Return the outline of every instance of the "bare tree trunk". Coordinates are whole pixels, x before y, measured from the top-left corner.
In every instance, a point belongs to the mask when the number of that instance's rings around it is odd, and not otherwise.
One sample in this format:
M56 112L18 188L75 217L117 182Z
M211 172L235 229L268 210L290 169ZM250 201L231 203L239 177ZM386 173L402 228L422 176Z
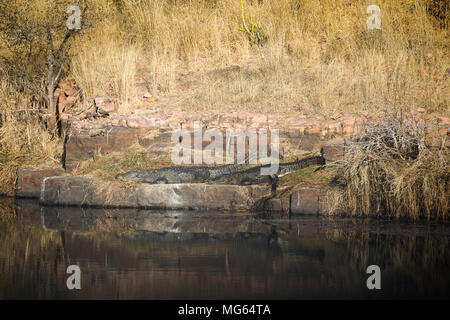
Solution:
M56 107L54 101L54 91L55 91L54 87L54 83L50 83L47 87L47 93L48 99L47 97L48 103L48 109L49 113L53 116L56 115Z

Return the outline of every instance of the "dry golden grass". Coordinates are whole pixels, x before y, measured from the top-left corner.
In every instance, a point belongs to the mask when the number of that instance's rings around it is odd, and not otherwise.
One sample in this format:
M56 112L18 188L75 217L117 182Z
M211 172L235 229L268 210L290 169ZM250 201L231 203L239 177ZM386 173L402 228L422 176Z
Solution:
M106 94L111 97L117 105L118 112L123 114L130 112L130 106L136 102L136 95L135 78L137 74L137 70L138 62L141 56L141 51L138 45L125 45L122 40L115 37L111 38L108 35L111 28L105 25L105 29L94 30L99 34L94 34L93 39L87 39L77 45L77 53L72 62L73 66L72 70L72 74L83 90L86 96L91 96L101 94Z
M56 164L60 165L62 152L62 142L56 135L49 132L43 125L36 115L25 114L22 118L13 115L9 112L2 114L3 120L0 129L0 180L3 191L8 195L14 195L14 190L16 178L16 171L19 166L46 167L54 168Z
M214 110L245 110L269 112L296 110L329 115L337 111L371 114L389 112L396 104L408 111L423 106L430 112L448 113L448 36L448 29L439 29L436 22L426 11L425 1L379 0L382 16L382 30L368 30L366 26L368 2L364 0L350 1L325 0L321 1L293 0L265 1L244 1L247 15L251 9L254 22L263 27L269 41L262 47L251 44L244 32L238 31L241 26L240 0L226 1L193 0L189 1L139 1L123 0L120 13L112 6L106 9L107 23L99 23L98 28L90 36L91 42L83 38L75 49L79 54L74 61L75 76L88 93L103 92L107 84L119 101L128 101L136 85L130 80L134 74L149 79L148 88L157 99L171 93L178 98L155 105L195 111ZM241 71L231 74L219 75L205 71L233 64L242 65ZM179 74L188 70L197 72L187 77Z

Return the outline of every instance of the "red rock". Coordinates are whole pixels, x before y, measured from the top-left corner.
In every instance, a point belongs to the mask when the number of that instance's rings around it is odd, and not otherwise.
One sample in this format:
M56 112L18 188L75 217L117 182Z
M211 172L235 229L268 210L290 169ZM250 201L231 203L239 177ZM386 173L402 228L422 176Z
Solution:
M72 115L68 113L63 113L61 112L59 116L60 120L66 120L70 119Z
M306 134L320 134L321 132L321 127L318 125L317 125L310 127L306 128L305 133Z
M446 125L450 124L450 118L446 117L437 117L438 124L442 125Z
M56 88L54 92L54 97L59 97L60 96L62 91L61 90L60 88Z
M342 134L346 135L350 135L354 133L354 129L352 125L344 125L342 130Z
M339 119L341 123L345 126L346 125L354 125L356 122L356 117L352 116L347 116L345 117L341 117L343 118Z
M358 125L355 125L353 129L355 134L358 134L363 132L364 128L365 127L361 124L356 124Z
M341 112L334 114L331 118L331 119L336 120L344 116L344 113L342 112Z
M106 103L102 105L101 108L107 112L110 112L111 113L116 111L116 107L115 107L114 103Z
M96 105L97 106L101 106L103 105L105 100L104 97L105 96L96 96L94 99L94 101Z
M64 89L66 90L63 90L64 95L67 96L67 97L76 95L77 91L69 89Z
M327 127L330 133L334 133L341 134L342 132L342 127L340 123L336 122L333 122L327 125L329 126Z
M155 118L147 119L149 118L144 118L142 119L127 119L126 121L127 127L133 128L150 129L155 128L156 126Z
M302 187L293 190L291 198L291 203L290 207L291 211L291 214L296 215L319 215L319 197L322 192L320 188L306 187Z
M29 169L20 167L17 171L16 192L16 197L21 198L39 198L41 191L41 184L43 179L48 177L55 176L60 176L64 174L64 170L62 168L54 169Z
M91 129L71 129L68 133L68 138L65 144L65 151L63 161L65 169L71 170L78 166L83 161L90 159L98 152L105 154L111 153L111 152L124 150L128 148L132 145L137 142L140 130L135 128L117 127L108 127L110 128L100 129L98 133L92 136ZM89 125L85 122L84 125Z

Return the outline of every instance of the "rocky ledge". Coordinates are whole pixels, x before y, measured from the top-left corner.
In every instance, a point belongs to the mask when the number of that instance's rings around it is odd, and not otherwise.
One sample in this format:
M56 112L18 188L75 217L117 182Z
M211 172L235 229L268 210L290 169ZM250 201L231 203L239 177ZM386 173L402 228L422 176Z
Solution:
M254 186L213 185L201 184L166 184L162 185L140 184L125 186L119 183L103 181L90 177L68 176L58 176L43 178L40 196L41 205L116 208L174 209L201 210L250 210L255 202L259 199L270 194L270 187Z
M291 195L281 198L271 198L271 186L261 186L215 185L198 183L192 184L125 184L118 182L105 181L94 177L78 176L70 176L60 169L31 169L19 168L16 190L16 197L20 198L39 199L41 206L64 206L102 208L172 209L185 210L224 210L262 212L266 214L286 217L298 215L325 215L330 214L327 192L330 188L309 186L299 187L293 190Z

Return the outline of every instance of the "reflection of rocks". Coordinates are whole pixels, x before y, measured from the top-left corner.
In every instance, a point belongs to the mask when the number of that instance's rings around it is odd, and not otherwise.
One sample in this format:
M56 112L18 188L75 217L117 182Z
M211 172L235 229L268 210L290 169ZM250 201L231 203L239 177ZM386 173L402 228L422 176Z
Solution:
M45 226L49 229L62 229L70 231L88 232L95 231L105 231L128 232L140 231L161 233L188 234L202 233L211 235L216 234L231 234L235 233L248 234L264 234L268 237L273 232L270 225L257 220L250 214L246 214L215 212L196 213L181 211L158 211L131 209L113 209L107 210L92 208L83 209L72 207L43 207L38 219L33 220L37 225L45 220ZM22 221L30 223L33 221L25 219ZM30 212L26 209L24 213L28 214ZM20 213L19 216L24 217L25 214ZM21 213L25 210L21 209Z

